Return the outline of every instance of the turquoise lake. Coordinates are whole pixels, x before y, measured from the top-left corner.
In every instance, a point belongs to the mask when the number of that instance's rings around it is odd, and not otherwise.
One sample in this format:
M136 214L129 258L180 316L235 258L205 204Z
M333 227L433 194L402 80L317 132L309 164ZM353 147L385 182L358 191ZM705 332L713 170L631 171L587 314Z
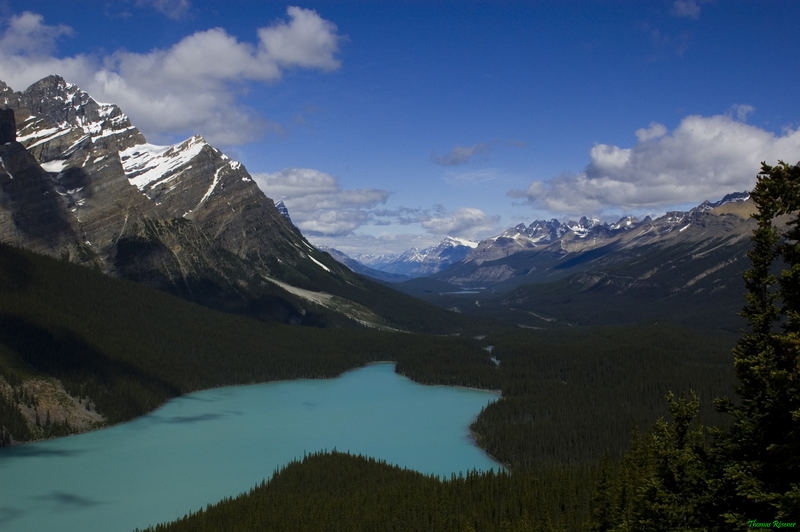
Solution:
M211 389L176 398L147 416L99 431L0 450L0 531L126 531L177 518L222 498L245 492L291 460L319 450L336 450L371 456L426 473L449 477L452 473L502 468L471 441L468 427L483 407L500 397L498 393L453 387L420 385L394 372L394 363L377 363L344 373L336 379L307 379Z

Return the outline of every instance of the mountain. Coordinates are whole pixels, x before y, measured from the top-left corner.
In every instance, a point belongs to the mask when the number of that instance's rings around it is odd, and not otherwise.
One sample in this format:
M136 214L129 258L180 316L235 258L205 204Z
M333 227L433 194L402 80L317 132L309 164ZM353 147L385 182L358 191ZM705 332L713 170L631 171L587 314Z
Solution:
M364 255L357 257L357 261L373 269L392 274L403 276L407 278L426 276L434 274L449 266L462 260L476 247L478 243L469 240L447 236L438 245L423 249L412 248L400 254L378 255L374 256Z
M327 247L321 247L320 249L328 253L333 258L340 263L346 266L351 270L359 274L364 275L383 282L394 283L402 282L411 278L404 275L390 273L369 267L339 250Z
M93 267L114 276L141 282L211 307L277 321L311 325L356 324L384 328L418 327L424 314L440 312L430 307L410 309L421 304L357 275L311 245L272 200L263 194L243 165L231 159L197 135L169 147L150 144L115 104L99 103L81 89L58 76L50 76L17 93L0 81L0 104L7 109L0 115L4 141L0 149L0 241Z
M748 218L752 206L747 193L733 193L717 202L705 202L687 212L673 211L655 219L648 217L641 220L631 217L625 217L611 224L583 217L578 221L536 220L528 226L521 224L497 236L482 241L459 263L437 274L435 278L463 288L471 288L500 285L505 286L550 280L564 276L578 265L605 257L604 261L613 262L624 256L626 251L643 250L650 246L664 246L676 243L701 242L732 237L739 240L748 238L752 229Z
M528 226L521 224L507 230L500 235L481 241L472 252L465 257L464 262L478 265L504 258L519 252L548 250L563 253L589 250L626 239L635 241L634 245L662 237L676 230L680 233L686 230L690 226L695 215L709 211L728 203L739 203L747 200L748 193L731 193L721 200L713 203L707 201L687 212L672 211L654 220L649 217L639 220L630 216L623 217L614 223L602 223L596 218L581 217L579 221L570 221L563 223L558 220L536 220ZM644 240L640 239L645 234L649 235Z
M484 240L461 261L427 278L413 280L397 285L399 289L451 309L500 317L529 326L547 326L554 323L589 324L621 323L646 319L662 319L684 323L707 324L721 316L735 316L740 304L751 234L755 226L750 216L755 208L746 193L734 193L716 202L705 202L688 211L673 211L654 219L625 217L611 224L583 217L579 221L537 220L527 226L521 224L496 237ZM734 327L735 318L720 326Z

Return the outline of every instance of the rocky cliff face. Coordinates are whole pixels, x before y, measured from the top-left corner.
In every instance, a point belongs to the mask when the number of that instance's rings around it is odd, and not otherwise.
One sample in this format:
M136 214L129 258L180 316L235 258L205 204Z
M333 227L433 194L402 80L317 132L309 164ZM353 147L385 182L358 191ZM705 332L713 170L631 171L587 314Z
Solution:
M14 113L4 109L0 114L0 128L3 142L0 146L0 237L5 241L17 244L23 244L34 250L42 252L54 252L61 249L69 249L74 243L74 228L65 211L66 203L59 194L55 184L30 153L16 139Z
M140 281L226 310L243 311L283 321L317 323L320 313L332 312L284 290L286 286L351 294L359 285L358 277L325 254L315 249L259 189L243 165L231 159L197 135L173 146L152 146L116 105L100 103L79 88L57 76L50 76L17 93L0 81L0 135L3 141L0 151L0 240L78 262L92 264L113 275Z

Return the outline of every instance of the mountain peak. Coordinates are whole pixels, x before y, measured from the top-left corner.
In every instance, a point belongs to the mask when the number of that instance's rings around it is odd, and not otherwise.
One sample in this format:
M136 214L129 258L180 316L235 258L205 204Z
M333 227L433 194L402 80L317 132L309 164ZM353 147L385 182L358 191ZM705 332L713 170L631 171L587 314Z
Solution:
M76 87L75 85L66 82L62 76L53 74L55 75L49 75L29 85L25 92L32 91L46 91L51 94L58 92L62 92L70 88Z
M291 219L288 209L285 204L283 200L280 200L274 204L279 213L285 217L288 221L294 225ZM330 248L338 253L342 253L337 250Z
M475 248L478 244L477 242L462 238L450 236L448 235L440 242L439 246L451 246L449 247L458 246L463 246L471 248Z
M59 160L66 160L78 153L82 153L90 139L96 146L117 150L145 142L145 138L130 122L117 105L99 103L77 85L67 82L59 75L50 75L31 85L23 92L14 92L4 83L0 82L0 94L3 104L14 110L18 126L17 139L42 163Z

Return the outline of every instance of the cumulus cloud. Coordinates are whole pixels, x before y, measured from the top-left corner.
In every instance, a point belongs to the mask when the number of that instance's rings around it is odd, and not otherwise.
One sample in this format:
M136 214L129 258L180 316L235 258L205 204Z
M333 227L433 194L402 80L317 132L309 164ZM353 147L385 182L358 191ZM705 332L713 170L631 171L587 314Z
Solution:
M664 136L667 132L666 127L662 124L654 122L651 122L648 128L641 128L636 130L635 134L637 138L640 142L644 142Z
M368 222L373 215L371 209L385 202L388 196L387 191L376 189L342 189L334 176L314 169L288 168L274 173L260 173L252 175L262 190L271 198L284 201L295 224L306 234L320 236L341 236L346 235Z
M382 207L390 196L385 190L368 188L362 189L343 189L336 177L318 170L305 168L289 168L273 173L254 173L253 177L265 194L277 201L284 200L294 223L306 234L322 242L355 242L359 237L354 232L362 226L419 226L430 236L420 238L440 240L445 234L470 238L497 230L499 216L491 216L477 208L461 208L452 212L439 204L430 209L402 207L388 208ZM408 234L403 240L408 241Z
M441 212L437 215L421 221L421 225L431 233L457 236L472 237L479 233L483 233L490 230L493 230L499 221L499 216L490 216L480 209L474 208L461 208L452 212Z
M314 11L293 6L286 10L291 19L288 23L280 22L272 26L259 29L260 46L264 54L282 66L297 66L309 68L320 68L326 70L333 70L339 67L341 63L333 56L338 50L338 44L342 37L336 33L337 29L336 25L323 19Z
M602 144L595 145L590 151L590 162L583 172L559 176L547 181L535 181L525 190L511 190L509 196L525 199L537 207L564 214L583 214L663 208L680 204L719 198L730 192L752 189L761 160L773 163L780 159L792 160L800 151L800 129L786 131L778 135L737 120L729 114L707 117L695 115L685 117L670 134L663 125L654 123L636 132L638 142L631 148ZM750 112L749 106L743 116Z
M342 37L333 23L323 19L313 10L290 6L286 11L289 18L258 29L258 42L242 42L221 28L214 28L189 35L170 47L142 53L119 51L103 56L80 55L61 58L51 53L58 38L72 33L69 27L45 25L40 15L27 12L12 18L0 41L0 78L19 91L45 76L56 73L77 84L99 100L117 102L146 135L163 134L179 135L200 132L212 143L227 145L246 143L265 132L280 130L279 126L243 107L236 99L237 89L247 82L277 82L286 68L312 68L331 71L340 65L336 57ZM152 5L180 7L183 3L164 1Z
M41 15L27 11L19 15L12 16L0 41L0 50L5 54L18 55L26 55L39 58L51 53L55 48L56 41L59 37L71 35L74 31L67 25L46 25Z

